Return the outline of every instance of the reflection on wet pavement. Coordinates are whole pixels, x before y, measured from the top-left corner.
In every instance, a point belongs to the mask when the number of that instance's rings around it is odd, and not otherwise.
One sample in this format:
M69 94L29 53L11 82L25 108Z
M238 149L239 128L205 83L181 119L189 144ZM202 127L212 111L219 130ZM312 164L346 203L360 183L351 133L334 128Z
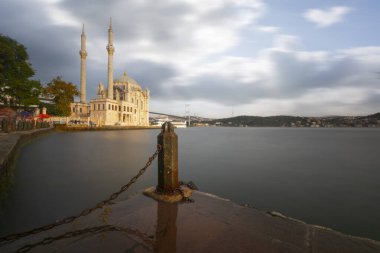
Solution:
M170 204L171 203L157 202L157 216L156 239L156 243L155 248L156 252L163 253L176 253L177 227L176 222L177 224L178 203Z
M137 195L126 201L118 202L105 208L80 219L72 224L64 225L43 233L28 237L0 246L1 252L68 252L72 253L79 252L163 252L167 253L184 252L283 252L343 252L347 253L356 252L380 252L380 243L366 239L348 236L335 231L311 225L273 213L268 213L252 208L244 207L212 195L195 191L193 194L194 202L173 204L157 202L142 195Z

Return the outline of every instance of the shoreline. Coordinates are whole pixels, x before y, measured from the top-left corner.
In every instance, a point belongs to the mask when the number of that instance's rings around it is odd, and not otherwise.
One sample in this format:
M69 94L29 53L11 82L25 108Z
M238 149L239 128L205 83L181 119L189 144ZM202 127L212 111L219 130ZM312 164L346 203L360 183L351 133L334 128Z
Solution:
M19 149L22 145L35 138L48 133L55 131L77 132L84 131L101 131L140 130L144 130L159 129L162 127L150 126L145 127L137 126L115 126L101 127L93 128L95 127L69 126L57 126L55 127L37 129L25 131L17 131L9 133L0 133L0 180L7 176L13 163Z
M63 125L65 126L57 126L54 128L58 131L106 131L125 130L143 130L158 129L162 128L160 126L156 127L157 126L110 126L98 127L78 126L67 126Z
M32 130L8 133L2 133L0 136L0 180L2 180L4 176L8 175L9 171L14 160L20 147L24 144L33 139L42 135L47 134L55 130L53 127L49 128L36 129Z

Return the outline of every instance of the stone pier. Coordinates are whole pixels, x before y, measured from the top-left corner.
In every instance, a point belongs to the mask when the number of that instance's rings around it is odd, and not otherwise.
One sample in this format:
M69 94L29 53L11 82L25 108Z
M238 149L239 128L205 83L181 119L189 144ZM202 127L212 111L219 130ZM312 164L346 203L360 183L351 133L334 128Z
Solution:
M308 224L297 220L286 217L278 213L269 213L256 209L242 206L210 194L194 191L192 197L195 202L177 203L172 204L158 201L140 194L125 201L118 202L79 219L75 223L66 225L0 246L0 252L16 252L27 245L35 245L27 252L115 252L159 252L172 253L179 252L183 253L208 252L228 253L235 252L308 253L376 253L380 252L380 242L368 239L350 236L327 228ZM49 244L44 243L48 240Z

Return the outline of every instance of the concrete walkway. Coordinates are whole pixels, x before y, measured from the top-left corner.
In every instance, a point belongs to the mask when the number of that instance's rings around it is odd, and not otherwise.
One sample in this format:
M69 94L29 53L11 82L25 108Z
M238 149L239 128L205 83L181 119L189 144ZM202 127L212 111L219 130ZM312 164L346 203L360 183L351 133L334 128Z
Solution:
M46 232L24 238L17 241L0 246L0 252L16 252L21 249L30 252L162 252L168 253L181 252L244 252L299 253L303 252L318 253L327 253L380 252L380 243L372 240L350 236L325 228L308 224L282 216L268 213L252 208L241 206L209 194L195 191L192 197L195 201L191 203L170 204L159 202L142 195L137 195L128 200L119 202L97 211L70 224L59 227Z

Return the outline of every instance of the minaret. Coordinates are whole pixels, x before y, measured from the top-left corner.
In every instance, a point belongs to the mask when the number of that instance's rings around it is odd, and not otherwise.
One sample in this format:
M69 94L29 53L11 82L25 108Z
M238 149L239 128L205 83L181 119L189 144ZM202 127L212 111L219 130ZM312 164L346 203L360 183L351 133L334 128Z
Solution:
M87 55L86 48L86 36L84 32L84 23L83 25L81 37L81 49L79 53L81 58L81 62L80 81L80 102L82 103L86 103L86 59Z
M108 32L108 43L107 47L108 55L108 97L109 99L113 99L113 54L115 50L113 44L113 39L112 22L112 18L110 18L110 22Z

